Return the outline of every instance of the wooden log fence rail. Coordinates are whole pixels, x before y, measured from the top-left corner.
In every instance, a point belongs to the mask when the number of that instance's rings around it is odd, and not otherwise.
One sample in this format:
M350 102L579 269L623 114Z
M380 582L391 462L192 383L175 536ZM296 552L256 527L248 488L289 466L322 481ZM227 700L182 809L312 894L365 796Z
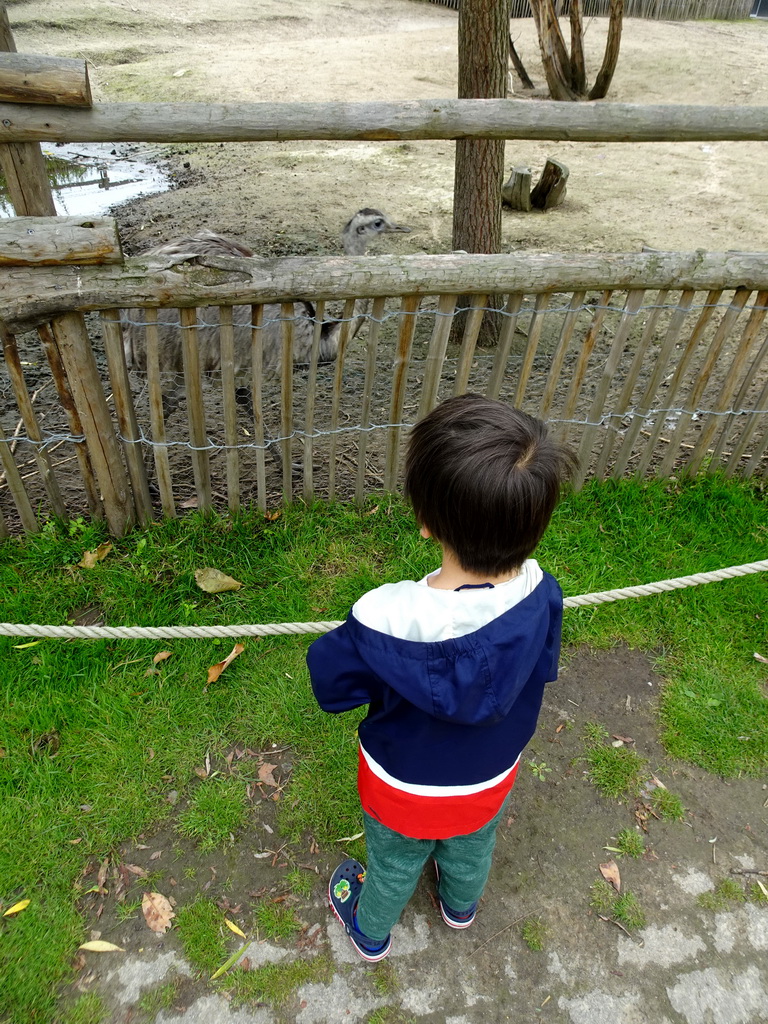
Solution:
M83 512L79 466L70 453L83 447L61 407L37 416L29 396L41 386L46 357L30 327L73 306L78 313L100 310L100 320L86 320L104 338L91 355L103 382L101 405L110 408L129 479L131 514L140 521L194 507L238 509L243 502L266 506L293 497L356 498L398 487L406 428L444 397L468 390L499 397L544 418L577 448L582 464L577 486L590 477L725 471L728 475L768 474L768 254L646 253L563 257L545 255L372 257L340 259L200 260L174 265L127 260L125 266L77 267L78 287L73 289L70 267L3 270L10 280L9 320L4 331L6 366L0 375L1 512L8 529L35 530L40 515ZM220 339L224 356L233 346L232 304L251 305L252 364L250 373L200 374L197 334L207 307L221 305ZM344 333L335 363L318 363L320 322L331 315L351 324L359 298L373 299L365 327L353 341ZM315 340L309 366L294 365L290 356L294 298L317 302ZM144 308L148 368L142 374L125 364L122 336L127 308ZM283 356L275 377L263 374L261 334L272 315L265 302L282 302ZM171 322L182 332L184 361L182 375L160 373L158 324ZM480 325L490 309L503 320L497 348L477 348ZM472 296L461 339L450 342L459 294ZM50 449L64 441L70 458L62 475Z

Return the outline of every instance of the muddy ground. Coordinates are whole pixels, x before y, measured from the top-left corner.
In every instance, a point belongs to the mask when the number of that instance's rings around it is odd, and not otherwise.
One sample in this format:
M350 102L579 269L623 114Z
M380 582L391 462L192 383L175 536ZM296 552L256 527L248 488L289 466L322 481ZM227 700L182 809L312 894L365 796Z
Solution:
M237 1006L217 987L199 979L183 958L177 934L152 935L138 910L130 920L118 921L114 896L86 895L82 907L93 933L126 949L126 953L81 955L77 980L65 1001L85 992L97 992L110 1004L113 1024L141 1021L151 992L167 995L156 1021L323 1024L376 1020L391 1024L474 1024L545 1021L557 1024L761 1024L768 1019L768 908L735 900L716 910L702 908L697 898L726 876L749 888L768 867L766 786L761 780L721 779L667 758L660 744L654 710L662 682L643 653L618 648L609 652L571 651L559 681L548 688L538 733L526 754L499 839L491 878L475 924L461 934L445 927L436 908L432 875L427 871L393 936L392 957L376 969L360 961L324 902L328 873L348 853L344 844L318 849L307 836L305 843L286 846L275 832L274 790L255 791L251 827L227 850L203 855L175 832L173 823L123 846L113 859L151 872L155 889L185 906L202 888L252 940L240 970L321 957L330 962L321 979L296 988L282 1005ZM596 721L648 760L647 771L683 800L684 821L664 821L653 816L648 798L617 800L601 797L586 776L584 730ZM591 891L620 829L634 829L645 839L646 853L639 859L617 858L623 890L634 893L645 915L646 926L628 933L589 906ZM303 923L303 931L285 942L259 939L253 916L260 902L288 905ZM311 898L291 896L285 873L298 866L314 878ZM290 751L265 751L260 757L280 766L272 774L282 787L290 775ZM542 950L531 950L523 935L524 924L540 922ZM145 883L138 877L126 900L139 899ZM82 881L86 889L96 880L96 862ZM226 945L234 952L244 941L232 935Z

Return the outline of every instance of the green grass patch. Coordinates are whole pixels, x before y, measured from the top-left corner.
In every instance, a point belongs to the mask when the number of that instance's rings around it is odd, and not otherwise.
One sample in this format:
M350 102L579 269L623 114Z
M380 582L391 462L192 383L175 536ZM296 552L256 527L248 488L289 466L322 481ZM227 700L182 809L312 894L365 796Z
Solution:
M60 1024L104 1024L109 1018L109 1011L103 1000L95 993L88 993L79 997L76 1002L67 1007L59 1018Z
M714 911L719 911L731 908L746 901L748 897L742 884L730 877L723 877L716 884L713 889L698 895L697 902L701 907Z
M390 960L383 960L376 964L366 972L370 978L373 986L378 993L385 996L394 994L400 987L396 969Z
M629 889L619 895L607 881L600 879L591 885L589 905L601 915L622 925L629 931L637 930L645 925L646 921L645 914L636 897Z
M641 834L637 831L633 829L625 828L618 833L615 840L616 846L606 847L609 851L614 853L618 856L630 857L635 859L641 857L645 851L645 843Z
M195 902L179 909L176 915L175 925L182 943L185 957L202 975L211 976L227 958L227 941L224 934L223 914L211 899L198 898Z
M301 930L301 925L291 909L280 904L274 903L260 903L254 914L254 923L260 934L268 939L279 940L286 940L290 938Z
M585 757L588 777L602 795L611 798L619 798L638 795L642 781L647 775L647 760L634 750L624 747L615 748L610 746L594 745L588 747Z
M0 637L0 835L0 905L30 897L30 908L5 923L0 955L5 1020L20 1024L56 1019L56 989L72 979L72 955L84 937L76 884L88 859L101 858L162 820L193 829L199 843L225 844L243 826L238 793L244 781L196 778L208 752L215 764L236 744L267 749L274 743L294 748L292 780L277 808L282 839L333 842L362 830L355 785L357 712L331 717L320 712L311 695L304 659L310 636L245 640L245 652L207 689L207 669L228 655L234 641L26 641ZM178 625L342 619L361 593L384 582L419 577L438 566L437 547L421 539L404 502L384 496L364 506L295 504L271 520L252 510L233 518L196 514L129 533L92 570L78 567L82 554L108 538L103 525L77 520L65 527L49 523L38 536L0 543L0 586L5 621L65 623L92 607L107 624ZM666 682L660 701L662 739L670 753L722 775L763 775L768 768L768 702L763 694L764 672L751 653L765 649L765 576L758 575L655 597L565 612L564 643L608 648L620 641L653 653ZM591 483L562 503L536 556L572 596L751 561L761 556L768 535L768 512L762 487L754 482L709 477L685 483ZM243 582L240 591L208 595L195 584L194 570L211 565ZM197 812L209 793L222 798L208 823ZM222 946L209 965L215 971L230 946ZM173 656L154 667L152 657L165 648ZM344 847L355 855L364 848L359 840ZM170 790L180 794L177 807L167 800Z
M665 788L658 787L652 794L651 799L651 805L656 812L664 819L672 821L680 821L684 820L685 814L685 809L679 797Z
M544 951L547 934L547 929L543 922L540 918L530 918L523 922L521 930L521 936L526 945L532 951L537 952Z
M255 969L235 971L226 978L225 986L232 995L233 1001L241 1004L265 1002L275 1006L281 1006L288 1002L299 987L305 984L327 982L331 979L333 972L333 965L329 958L319 955L311 960L296 960L286 964L267 964Z
M248 814L246 804L245 783L235 777L205 779L193 792L189 807L179 817L177 829L182 836L195 839L202 851L209 851L217 847L233 842L246 823Z
M144 993L139 1000L137 1007L141 1017L148 1021L154 1021L157 1015L163 1010L170 1010L178 998L181 987L181 978L177 977Z

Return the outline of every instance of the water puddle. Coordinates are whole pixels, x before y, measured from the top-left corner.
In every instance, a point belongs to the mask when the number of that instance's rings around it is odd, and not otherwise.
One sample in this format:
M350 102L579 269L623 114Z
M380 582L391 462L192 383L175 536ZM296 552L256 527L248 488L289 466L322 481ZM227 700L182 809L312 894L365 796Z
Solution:
M126 147L120 148L108 143L73 144L42 145L57 214L67 216L98 216L108 214L112 207L143 196L168 190L172 184L157 166L145 162ZM14 212L8 196L4 179L0 175L0 217L12 217Z

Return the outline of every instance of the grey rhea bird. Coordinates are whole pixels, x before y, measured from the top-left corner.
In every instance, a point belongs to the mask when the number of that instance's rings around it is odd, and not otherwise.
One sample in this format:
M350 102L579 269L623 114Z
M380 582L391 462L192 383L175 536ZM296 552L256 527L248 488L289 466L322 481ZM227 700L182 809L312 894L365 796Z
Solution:
M409 232L410 228L395 223L379 210L365 207L353 215L343 228L341 238L345 255L362 256L372 240L384 233ZM142 255L237 256L253 257L254 252L242 244L210 231L202 232L152 248ZM182 347L178 314L171 310L159 310L157 315L160 371L182 372ZM201 370L218 371L221 366L218 307L208 306L198 309L198 334ZM264 373L274 373L279 365L282 351L282 316L279 304L264 305L262 338ZM146 370L146 337L144 327L144 309L129 309L123 314L124 344L127 365L141 370ZM295 364L310 363L315 325L315 309L310 302L296 302L294 306L293 339L293 360ZM233 311L235 373L251 367L251 306L234 306ZM343 321L329 319L322 322L318 359L324 363L336 358ZM367 304L362 300L355 304L351 335L356 334L362 324Z

